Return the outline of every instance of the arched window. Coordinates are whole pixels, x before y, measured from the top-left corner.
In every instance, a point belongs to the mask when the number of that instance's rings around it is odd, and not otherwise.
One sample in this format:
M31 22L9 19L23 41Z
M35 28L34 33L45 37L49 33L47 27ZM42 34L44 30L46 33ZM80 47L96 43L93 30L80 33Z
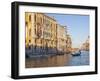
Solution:
M28 22L26 20L25 24L26 28L28 26Z
M31 22L31 15L29 15L29 22Z
M36 13L34 16L34 20L36 23Z
M25 25L25 35L27 39L28 36L28 22L26 20Z
M42 36L42 28L40 24L38 22L37 25L37 36L40 37Z

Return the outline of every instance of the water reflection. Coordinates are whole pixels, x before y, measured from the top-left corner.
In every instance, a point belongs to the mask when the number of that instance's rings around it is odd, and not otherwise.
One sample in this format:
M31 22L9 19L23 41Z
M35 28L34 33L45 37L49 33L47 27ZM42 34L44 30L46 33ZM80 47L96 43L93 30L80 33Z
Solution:
M27 68L43 67L48 67L63 66L70 66L85 65L89 65L89 52L82 52L81 56L74 56L74 57L70 54L57 55L53 56L55 55L52 56L44 57L28 58L26 59L25 66Z
M68 58L69 59L67 54L63 54L65 55L58 55L46 57L36 58L32 58L26 59L26 68L37 67L46 67L59 66L63 66L68 62Z

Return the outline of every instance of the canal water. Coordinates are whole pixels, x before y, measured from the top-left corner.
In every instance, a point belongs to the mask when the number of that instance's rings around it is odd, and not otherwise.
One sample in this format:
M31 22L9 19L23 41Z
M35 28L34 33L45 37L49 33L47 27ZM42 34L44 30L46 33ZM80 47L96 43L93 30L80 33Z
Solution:
M83 51L82 50L81 55L77 56L70 56L71 59L69 59L69 62L65 65L72 66L85 65L89 65L89 52L87 51Z
M83 51L82 50L81 55L75 56L70 55L72 54L57 55L54 56L53 54L53 56L41 57L30 58L26 58L25 67L28 68L34 68L39 67L37 68L42 67L54 67L58 66L56 67L61 66L74 66L85 65L89 65L89 52L87 51Z

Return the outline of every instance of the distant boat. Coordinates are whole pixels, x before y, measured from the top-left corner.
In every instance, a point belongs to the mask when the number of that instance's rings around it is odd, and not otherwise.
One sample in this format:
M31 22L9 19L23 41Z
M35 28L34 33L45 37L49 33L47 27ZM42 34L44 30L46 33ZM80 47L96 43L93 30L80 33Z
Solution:
M79 51L72 52L72 54L70 55L75 56L80 56L81 55L81 51L77 50Z

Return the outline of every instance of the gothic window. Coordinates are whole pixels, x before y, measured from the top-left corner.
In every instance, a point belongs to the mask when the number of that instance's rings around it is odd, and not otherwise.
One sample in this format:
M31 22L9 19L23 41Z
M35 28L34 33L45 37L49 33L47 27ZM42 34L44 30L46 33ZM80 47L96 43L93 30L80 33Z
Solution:
M31 22L31 15L29 15L29 22Z
M26 20L25 24L26 28L28 26L28 22Z
M36 15L34 15L34 19L36 23Z
M35 31L35 36L36 34L36 28L34 29Z
M42 25L42 18L40 16L40 22Z
M31 40L29 40L29 43L31 43Z
M42 29L40 24L38 22L37 27L37 36L40 37L41 37L42 33Z
M29 23L25 22L25 32L26 38L28 35L28 24Z

